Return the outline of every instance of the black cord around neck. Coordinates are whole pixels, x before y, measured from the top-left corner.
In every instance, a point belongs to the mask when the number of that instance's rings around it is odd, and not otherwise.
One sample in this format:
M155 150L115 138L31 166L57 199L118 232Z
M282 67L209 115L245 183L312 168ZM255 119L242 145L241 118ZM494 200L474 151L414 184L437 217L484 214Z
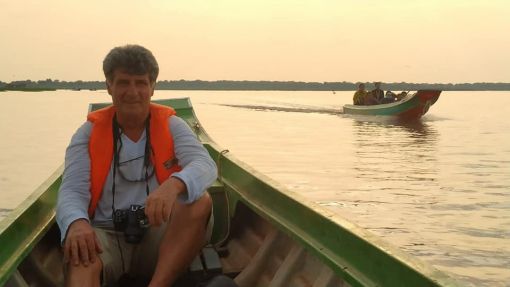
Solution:
M122 141L120 141L120 146L118 149L117 147L120 137L119 127L118 123L116 119L116 115L115 114L112 121L113 143L113 161L114 159L113 165L112 186L112 218L113 220L113 215L115 211L115 190L116 184L115 186L116 176L116 171L119 161L119 156L120 150L122 147Z
M112 122L113 144L113 163L112 190L112 218L115 211L115 200L116 178L117 170L120 164L120 152L123 146L123 143L121 137L122 132L120 127L117 121L116 115L114 115ZM145 173L144 180L146 184L146 195L149 196L149 179L153 173L149 174L148 170L151 163L150 156L153 151L151 147L150 140L150 113L145 122L146 141L144 151L144 165Z
M120 157L120 152L123 145L121 137L122 132L116 118L115 114L112 121L113 145L113 163L112 190L112 221L114 216L115 210L115 191L116 183L115 185L117 169L119 167ZM150 154L152 151L150 143L150 113L149 116L146 120L145 124L146 138L146 142L144 152L145 181L146 185L146 193L148 197L149 191L149 176L148 171L150 163ZM125 269L124 258L121 246L119 240L117 231L115 234L120 255L122 263L122 272L125 273Z
M150 141L150 120L151 116L149 113L148 119L147 117L145 125L146 137L146 141L144 153L144 162L145 172L146 192L147 197L149 194L149 183L148 185L149 176L148 171L150 163L150 154L152 151Z

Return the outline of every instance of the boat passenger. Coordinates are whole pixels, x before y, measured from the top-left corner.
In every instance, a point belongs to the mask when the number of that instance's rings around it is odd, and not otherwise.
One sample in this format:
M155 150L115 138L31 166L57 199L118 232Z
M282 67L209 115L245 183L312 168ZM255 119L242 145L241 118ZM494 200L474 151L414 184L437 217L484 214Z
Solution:
M173 109L150 103L159 70L158 64L152 53L144 47L135 44L113 48L104 59L103 64L107 90L112 97L113 105L89 114L86 121L75 133L66 151L65 168L58 197L56 218L61 232L64 256L66 286L95 286L115 284L124 273L147 278L148 286L171 286L181 272L185 270L206 242L212 227L211 198L205 191L217 177L216 165L184 120L176 116Z
M389 90L385 93L385 97L388 98L395 98L396 94Z
M364 97L364 105L375 105L380 104L380 103L375 97L372 92L367 92Z
M407 96L408 92L404 91L402 91L402 92L396 95L396 97L398 101L403 99L403 98Z
M384 92L381 88L381 82L375 82L374 84L375 86L375 90L374 88L371 92L375 99L378 103L382 103L382 102L384 98Z
M389 90L385 93L384 99L383 97L382 103L391 103L395 102L396 96L394 93Z
M366 89L365 91L365 86L362 82L358 85L358 89L355 93L353 97L353 104L356 105L364 105L365 97L367 93Z

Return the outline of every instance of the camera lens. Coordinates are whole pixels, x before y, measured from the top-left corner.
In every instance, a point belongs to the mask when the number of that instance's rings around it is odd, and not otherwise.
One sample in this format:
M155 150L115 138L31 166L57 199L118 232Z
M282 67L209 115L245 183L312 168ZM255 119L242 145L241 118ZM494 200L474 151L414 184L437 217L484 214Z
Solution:
M128 243L132 244L136 244L140 243L141 239L141 236L135 235L131 235L125 234L125 241Z

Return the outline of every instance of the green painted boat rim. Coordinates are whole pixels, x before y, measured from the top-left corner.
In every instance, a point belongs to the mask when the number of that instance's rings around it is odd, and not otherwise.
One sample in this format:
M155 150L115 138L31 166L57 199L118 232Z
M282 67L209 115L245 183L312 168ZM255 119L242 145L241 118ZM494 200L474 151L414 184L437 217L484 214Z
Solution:
M283 196L294 203L293 207L306 209L320 217L317 222L323 224L332 224L336 228L341 228L381 252L399 262L402 268L410 270L429 284L428 286L459 286L455 280L432 266L408 254L365 229L355 224L296 193L291 191L276 181L255 170L243 162L236 159L234 155L228 153L221 156L226 160L231 161L255 177L257 181ZM384 286L357 272L357 268L352 268L325 244L323 238L316 238L309 236L309 232L300 228L302 220L314 220L309 217L302 218L281 216L282 210L270 205L279 200L267 200L262 203L258 200L254 200L250 195L242 192L240 187L237 192L241 194L242 201L260 215L281 228L290 236L302 243L313 253L323 260L336 272L355 277L355 281L348 282L353 286ZM236 187L237 183L232 182L224 177L226 185ZM220 150L215 144L211 144L213 149ZM347 274L344 272L352 272Z
M26 257L55 221L55 208L54 204L56 198L52 198L52 194L47 191L60 184L60 180L64 169L62 165L51 175L30 195L18 206L6 216L7 217L0 221L0 252L0 287L4 284L15 270L22 260ZM13 249L9 249L12 245Z

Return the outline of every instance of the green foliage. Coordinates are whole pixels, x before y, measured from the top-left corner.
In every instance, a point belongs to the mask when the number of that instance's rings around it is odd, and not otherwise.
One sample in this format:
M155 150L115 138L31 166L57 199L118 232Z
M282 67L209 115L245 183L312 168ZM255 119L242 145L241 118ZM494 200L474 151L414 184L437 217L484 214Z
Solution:
M163 90L269 90L292 91L354 91L359 83L345 82L306 82L284 81L231 81L225 80L215 81L187 80L169 81L165 80L157 82L156 89ZM426 89L436 89L446 91L506 91L510 90L510 83L460 83L454 84L450 83L446 84L438 83L382 83L382 90L400 91ZM45 80L33 81L29 80L6 83L0 81L0 89L11 90L51 90L58 89L81 90L91 90L106 89L105 81L63 81L47 79ZM371 84L367 83L367 89L369 90L373 88Z

